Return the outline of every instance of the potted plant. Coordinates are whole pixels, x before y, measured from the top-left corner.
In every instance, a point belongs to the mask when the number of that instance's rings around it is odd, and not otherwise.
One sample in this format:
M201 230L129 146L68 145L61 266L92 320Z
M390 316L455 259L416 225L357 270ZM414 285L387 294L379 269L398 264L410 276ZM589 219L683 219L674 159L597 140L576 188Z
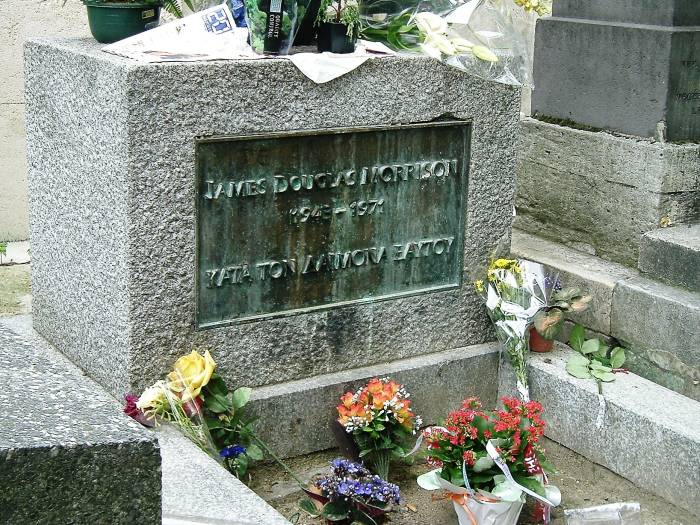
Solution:
M322 0L316 21L318 27L317 46L319 52L329 51L333 53L350 53L354 52L358 34L360 29L359 5L357 0Z
M370 469L384 479L388 479L389 465L392 458L405 458L405 449L411 436L415 434L422 423L421 418L416 416L411 409L409 395L403 386L387 378L373 378L366 385L355 392L347 392L341 398L341 402L337 407L339 417L337 421L352 438L359 451L358 457L366 462Z
M87 9L88 21L92 35L98 42L107 44L115 42L142 32L157 26L160 19L160 11L162 7L175 16L181 18L183 14L178 0L82 0ZM193 11L192 0L184 0L186 5Z
M375 525L384 521L387 514L400 503L400 492L398 486L387 482L360 465L345 459L336 459L331 462L332 474L318 479L305 491L309 497L299 501L299 507L314 517L323 517L327 523Z
M544 432L545 423L541 418L542 408L539 403L532 401L524 403L515 398L502 397L503 408L489 412L483 411L481 402L476 398L469 398L463 401L461 408L449 414L443 427L430 427L422 434L427 444L427 462L436 469L418 477L418 485L427 490L440 490L445 492L445 498L453 502L460 524L487 523L494 525L516 525L527 493L548 505L557 505L561 499L558 489L546 483L545 470L551 470L538 443Z
M551 306L546 306L539 310L533 319L533 323L529 333L529 346L531 351L538 352L548 352L552 350L554 340L561 330L565 319L565 313L572 312L580 312L586 310L591 300L591 296L582 294L579 288L567 288L554 291L551 297Z

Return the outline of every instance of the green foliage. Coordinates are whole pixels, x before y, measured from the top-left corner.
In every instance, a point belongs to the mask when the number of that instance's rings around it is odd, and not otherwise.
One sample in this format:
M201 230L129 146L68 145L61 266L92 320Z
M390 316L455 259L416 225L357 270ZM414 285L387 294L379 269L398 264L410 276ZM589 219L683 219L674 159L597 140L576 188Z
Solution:
M347 35L351 38L359 33L360 27L360 21L359 8L357 0L321 0L320 7L314 24L317 25L324 22L329 23L338 23L347 26Z
M591 300L591 296L582 294L579 288L570 287L553 293L551 298L552 306L546 308L538 312L534 318L533 323L538 333L544 338L548 340L553 340L559 333L563 325L565 318L565 313L572 312L580 312L587 309Z
M585 328L581 325L576 325L572 331L569 340L569 345L578 352L570 358L566 365L567 372L572 376L583 379L594 379L599 382L610 382L615 380L614 372L621 368L626 358L624 348L618 346L611 349L597 338L585 340Z
M1 243L0 244L0 263L2 262L2 258L6 255L7 248L7 244L3 242Z
M230 446L240 445L246 448L246 452L234 458L225 458L224 463L227 469L240 478L245 475L251 463L263 459L263 451L253 441L251 426L253 419L245 414L244 408L250 398L251 389L243 387L231 392L223 379L218 374L214 373L207 385L203 387L202 392L204 403L201 410L204 421L208 428L215 446L218 451Z
M419 46L421 37L417 26L411 20L412 16L410 11L408 10L403 13L395 17L391 17L390 23L382 24L364 24L360 30L360 37L366 40L382 42L386 44L391 48L398 51L412 51L417 52L421 50Z
M179 0L163 0L163 8L169 13L178 18L183 18L184 14ZM184 0L185 5L191 10L189 11L196 11L191 0Z

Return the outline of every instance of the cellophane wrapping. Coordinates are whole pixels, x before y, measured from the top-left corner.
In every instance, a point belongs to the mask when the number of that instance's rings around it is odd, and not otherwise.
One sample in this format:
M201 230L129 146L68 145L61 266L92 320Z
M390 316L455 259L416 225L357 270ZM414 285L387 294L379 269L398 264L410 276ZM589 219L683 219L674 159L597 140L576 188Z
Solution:
M484 79L512 85L532 86L532 62L536 19L550 10L542 0L454 0L365 0L361 5L363 27L361 34L363 39L381 41L394 50L406 53L422 53L440 60L449 65Z

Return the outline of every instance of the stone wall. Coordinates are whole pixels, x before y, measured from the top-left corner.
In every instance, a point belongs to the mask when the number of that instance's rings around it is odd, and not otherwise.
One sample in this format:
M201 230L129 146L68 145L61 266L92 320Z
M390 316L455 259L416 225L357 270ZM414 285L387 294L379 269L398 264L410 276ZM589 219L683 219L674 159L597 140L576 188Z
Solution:
M0 19L0 102L0 241L28 239L25 134L25 116L23 58L22 47L26 38L33 36L89 36L85 6L78 0L56 0L30 1L26 0L6 0L2 5L2 15Z

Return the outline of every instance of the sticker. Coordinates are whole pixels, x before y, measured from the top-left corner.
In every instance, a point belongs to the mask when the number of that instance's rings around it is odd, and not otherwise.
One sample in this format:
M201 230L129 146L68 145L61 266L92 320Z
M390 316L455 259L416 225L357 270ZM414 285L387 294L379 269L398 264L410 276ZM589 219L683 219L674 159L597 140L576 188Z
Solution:
M218 9L203 16L204 23L207 31L216 34L220 34L231 31L233 25L224 9Z
M142 13L142 19L146 19L153 18L155 15L155 10L153 9L147 9L149 10L144 10Z

